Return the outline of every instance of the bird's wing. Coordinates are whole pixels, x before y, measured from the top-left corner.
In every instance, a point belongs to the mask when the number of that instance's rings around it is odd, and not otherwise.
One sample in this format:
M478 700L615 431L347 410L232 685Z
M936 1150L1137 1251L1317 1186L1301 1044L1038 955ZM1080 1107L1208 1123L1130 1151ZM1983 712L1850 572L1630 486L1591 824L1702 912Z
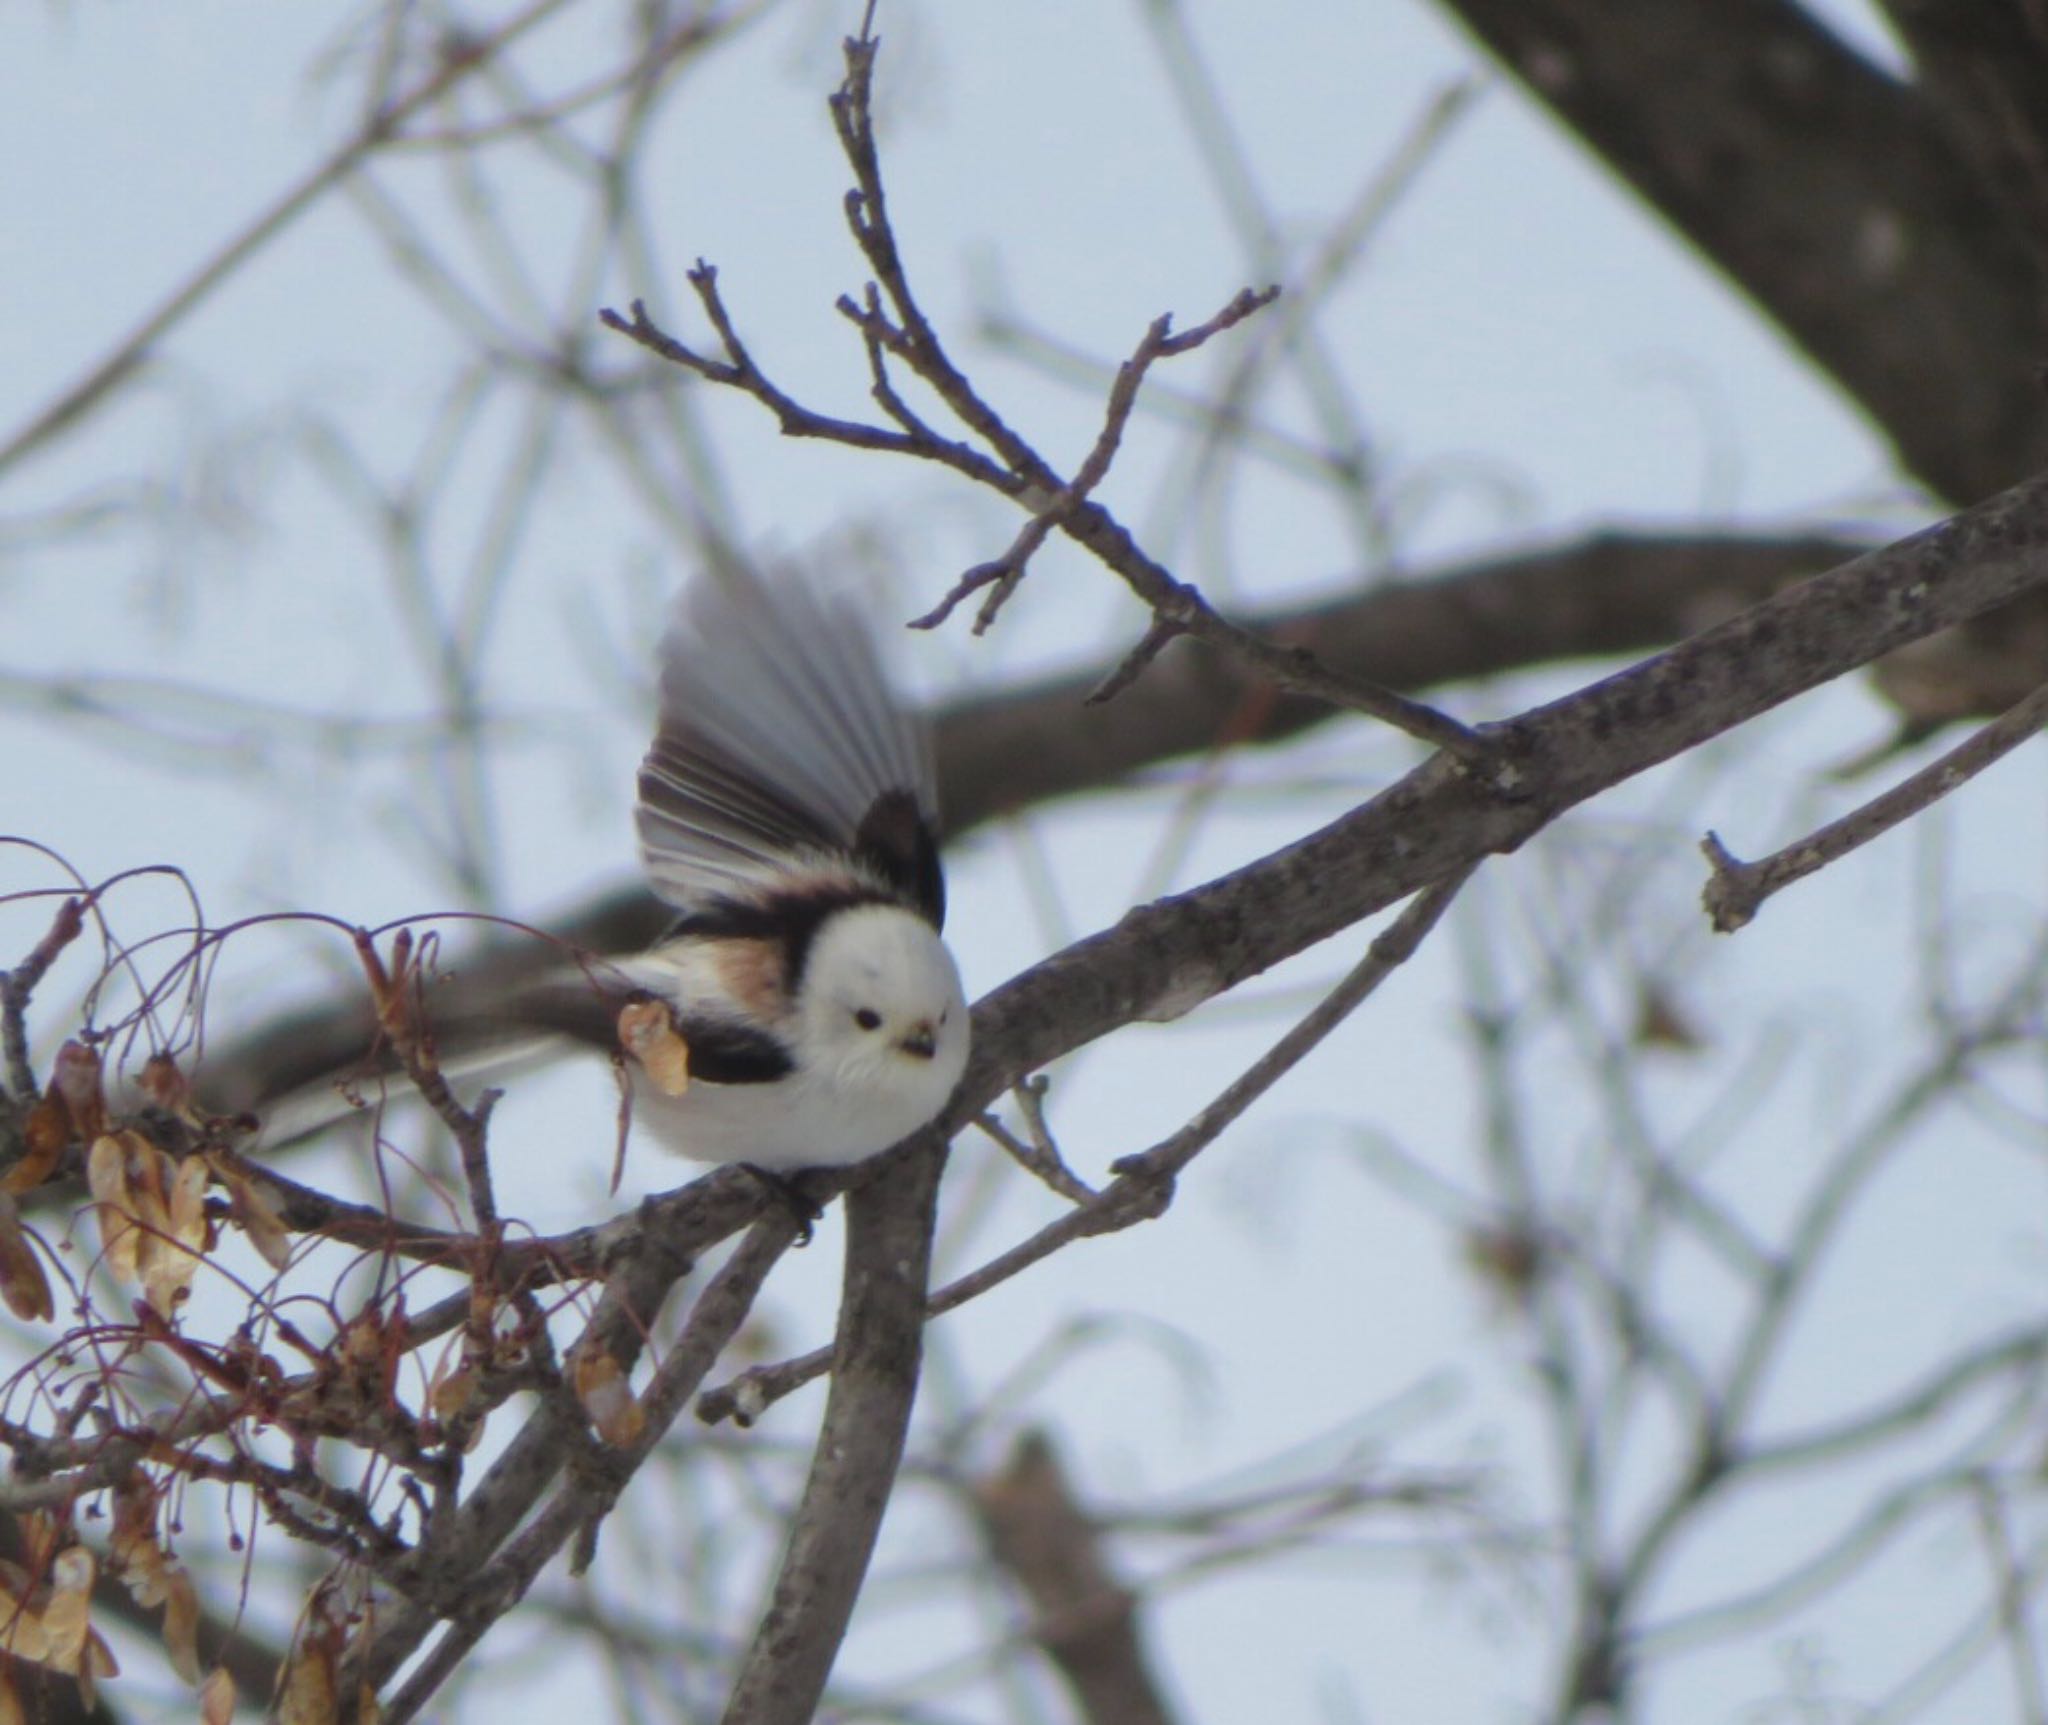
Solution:
M425 1023L435 1045L438 1070L466 1095L478 1085L507 1083L576 1048L618 1054L620 1011L634 1001L660 997L628 967L605 966L585 972L559 972L508 995L464 998L460 989L428 1006ZM413 1095L392 1049L368 1026L353 1060L281 1087L257 1101L265 1149L276 1149L373 1110L386 1099L403 1101ZM686 1047L690 1079L725 1085L767 1083L788 1075L795 1065L789 1049L776 1034L725 1011L670 1003L677 1033Z
M787 1045L769 1028L748 1023L732 1013L664 1000L687 1052L689 1077L717 1084L765 1084L789 1075L795 1063ZM556 979L523 992L508 1015L522 1025L543 1028L571 1042L612 1055L620 1048L619 1019L621 1009L637 1000L663 998L657 992L632 986L630 968L613 981L586 977Z
M765 574L726 564L688 588L662 641L659 728L640 771L637 821L645 870L657 895L687 913L718 897L770 888L790 872L816 868L821 852L849 857L899 891L936 923L942 914L936 847L937 797L928 732L892 693L868 619L849 597L825 594L794 569Z

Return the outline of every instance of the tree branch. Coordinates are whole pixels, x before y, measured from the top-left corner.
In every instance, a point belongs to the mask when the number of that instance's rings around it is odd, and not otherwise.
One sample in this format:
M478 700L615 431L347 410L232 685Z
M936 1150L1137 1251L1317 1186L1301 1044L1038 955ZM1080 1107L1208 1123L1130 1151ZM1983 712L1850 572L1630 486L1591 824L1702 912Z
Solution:
M1963 743L1880 796L1766 858L1748 864L1737 860L1712 832L1701 845L1713 868L1702 898L1716 932L1732 933L1747 925L1767 898L1910 820L2031 738L2048 722L2048 685L2044 685Z
M1048 1434L1033 1430L1020 1440L1003 1472L976 1483L972 1498L990 1550L1031 1603L1033 1638L1064 1678L1087 1725L1169 1725L1172 1718L1152 1673L1139 1633L1136 1603L1130 1592L1116 1581L1100 1549L1100 1532L1075 1499Z
M1306 647L1324 664L1399 689L1429 688L1532 666L1652 649L1869 547L1842 537L1609 533L1461 565L1431 577L1359 589L1322 602L1252 615L1248 625L1269 641ZM1112 785L1160 761L1232 745L1284 741L1341 715L1322 701L1275 691L1242 663L1198 641L1180 641L1108 709L1085 704L1113 667L1105 661L1057 678L954 702L937 714L935 743L949 834L956 837L1001 815ZM361 1059L376 1034L365 1009L325 1007L275 1020L259 1032L211 1053L201 1077L208 1105L228 1114L256 1108L264 1096L289 1094ZM491 941L455 961L468 986L496 993L562 960L565 949L603 954L645 949L673 915L637 885L599 898L566 917L552 938ZM390 1219L365 1215L365 1228L388 1237Z
M847 1204L847 1253L831 1391L810 1472L771 1596L722 1717L726 1725L806 1725L812 1718L846 1630L900 1464L921 1363L924 1312L938 1185L946 1160L944 1141L927 1131L889 1162L881 1177L851 1191Z
M1627 182L1756 302L1877 421L1908 471L1949 501L1983 496L2048 463L2048 428L2032 373L2044 350L2042 275L1978 175L1953 146L1953 130L1924 85L1897 81L1838 39L1806 8L1785 0L1443 0L1446 7Z

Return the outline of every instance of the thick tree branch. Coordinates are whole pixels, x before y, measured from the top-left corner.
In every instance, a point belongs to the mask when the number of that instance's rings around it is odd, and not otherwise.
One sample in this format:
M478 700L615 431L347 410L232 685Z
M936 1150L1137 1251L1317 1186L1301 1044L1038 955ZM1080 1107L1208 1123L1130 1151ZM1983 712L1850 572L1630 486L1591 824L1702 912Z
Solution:
M2002 0L1882 0L1883 7L1913 54L1917 88L1938 115L1942 129L2000 211L2004 237L2029 247L2036 269L2048 274L2048 16L2037 6Z
M1731 614L1788 583L1839 563L1869 547L1850 537L1609 533L1467 564L1417 580L1375 586L1312 605L1252 614L1247 627L1268 642L1302 646L1340 673L1402 690L1433 688L1516 669L1652 649ZM1199 751L1284 740L1341 715L1324 699L1276 690L1251 666L1198 641L1178 641L1105 710L1085 704L1112 669L1093 664L1065 677L955 703L939 714L937 749L949 831L965 831L994 816L1115 783L1148 766Z
M1983 496L2048 463L2048 415L2042 414L2033 372L2048 347L2041 274L1920 86L1898 82L1853 51L1794 0L1447 0L1443 2L1527 87L1769 315L1874 418L1911 474L1950 501Z
M1087 1725L1169 1725L1172 1718L1151 1670L1139 1630L1136 1600L1115 1578L1101 1550L1100 1531L1076 1501L1048 1433L1033 1431L1021 1438L1004 1470L974 1486L973 1501L992 1554L1030 1601L1033 1637L1064 1678Z
M1854 538L1811 535L1646 534L1612 531L1252 617L1250 626L1269 641L1306 646L1323 664L1394 688L1423 689L1558 662L1654 649L1868 548ZM1057 678L953 702L936 716L936 749L949 830L955 837L1003 814L1114 785L1145 768L1191 753L1288 739L1341 715L1324 702L1274 691L1240 661L1195 641L1181 640L1106 709L1085 704L1114 664L1104 660ZM227 1112L253 1107L264 1094L287 1094L362 1059L375 1027L361 1006L327 1006L284 1018L210 1055L203 1075L210 1104ZM565 947L603 954L643 949L673 916L638 885L606 894L566 917L550 940L497 941L450 962L469 986L496 992L561 961ZM335 1233L365 1244L390 1238L390 1220L365 1213L358 1234ZM317 1226L310 1211L294 1227Z
M1440 754L1350 814L1269 857L1190 892L1143 906L997 990L976 1011L976 1055L947 1126L962 1125L1028 1072L1135 1019L1175 1016L1407 895L1452 878L1488 854L1514 848L1576 804L1909 640L2048 582L2048 478L2034 480L1936 527L1786 590L1660 655L1486 731L1499 770L1482 779ZM850 1207L848 1281L826 1428L774 1599L733 1700L735 1720L801 1720L815 1699L845 1624L899 1454L915 1384L932 1204L943 1152L929 1146L855 1175L865 1183ZM436 1507L412 1572L398 1578L409 1603L381 1618L362 1672L381 1684L441 1620L476 1609L471 1583L533 1512L571 1455L590 1445L577 1409L551 1395L467 1497ZM591 1230L587 1243L554 1245L605 1264L609 1288L587 1330L592 1344L629 1366L649 1318L688 1261L693 1217L737 1199L717 1176L658 1210Z
M570 1461L591 1448L587 1416L571 1395L546 1395L511 1442L459 1502L451 1491L436 1503L408 1570L396 1577L405 1603L380 1615L373 1634L356 1653L354 1666L372 1693L378 1691L444 1621L464 1621L491 1603L476 1594L476 1579L537 1506ZM667 1295L693 1263L661 1230L643 1230L617 1252L602 1295L577 1345L609 1357L629 1372ZM498 1571L499 1582L509 1586L515 1578Z
M847 1628L900 1464L921 1363L924 1312L938 1186L946 1155L943 1141L928 1133L890 1159L882 1175L849 1193L846 1261L832 1388L807 1482L770 1599L723 1715L725 1725L805 1725L812 1717Z
M959 1122L990 1103L1014 1078L1135 1019L1183 1010L1492 852L1511 850L1575 805L1921 635L2048 583L2048 478L2037 478L1937 526L1785 591L1653 658L1489 730L1517 778L1511 795L1481 784L1446 757L1434 757L1353 812L1273 855L1195 890L1133 909L1114 928L1075 944L986 998L977 1013L977 1055L955 1105Z

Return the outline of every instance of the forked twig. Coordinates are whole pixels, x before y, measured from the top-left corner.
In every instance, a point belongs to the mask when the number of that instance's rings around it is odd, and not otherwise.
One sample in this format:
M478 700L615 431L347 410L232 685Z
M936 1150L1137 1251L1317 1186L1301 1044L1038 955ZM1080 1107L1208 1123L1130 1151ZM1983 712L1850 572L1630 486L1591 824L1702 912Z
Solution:
M1713 868L1702 898L1716 932L1732 933L1746 926L1769 897L1877 838L1920 813L2031 738L2048 723L2048 684L2044 684L1955 748L1884 793L1793 844L1755 862L1743 862L1728 851L1717 835L1709 832L1700 846Z

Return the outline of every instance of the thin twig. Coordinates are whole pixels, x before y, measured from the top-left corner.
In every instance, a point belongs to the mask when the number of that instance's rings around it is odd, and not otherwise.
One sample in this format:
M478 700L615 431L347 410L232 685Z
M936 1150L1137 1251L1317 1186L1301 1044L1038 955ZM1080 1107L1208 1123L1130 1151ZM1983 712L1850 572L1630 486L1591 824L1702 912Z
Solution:
M628 316L606 307L598 313L601 323L663 358L713 382L741 390L761 401L775 416L783 435L816 439L936 461L1008 494L1019 489L1002 469L965 444L923 432L910 433L818 413L797 402L762 372L738 337L731 317L717 291L717 269L701 260L686 276L728 349L724 363L702 355L654 323L641 299L632 300Z
M1062 526L1107 474L1118 449L1147 371L1157 359L1189 352L1271 303L1280 290L1271 287L1261 290L1243 289L1212 318L1177 336L1171 334L1171 316L1165 313L1155 319L1131 356L1119 368L1107 400L1103 426L1091 450L1074 477L1031 516L1008 550L996 559L969 569L937 607L910 625L926 630L938 626L964 598L983 588L993 588L980 607L972 629L977 636L985 633L1022 579L1029 560L1053 531Z
M1144 638L1088 699L1092 705L1123 691L1170 640L1181 633L1197 637L1232 654L1284 691L1309 696L1339 708L1361 712L1488 771L1493 751L1484 736L1436 709L1382 685L1326 667L1305 647L1279 645L1221 617L1194 586L1177 580L1135 554L1133 545L1115 565L1154 609L1155 620Z
M406 1606L379 1616L374 1635L357 1651L356 1664L361 1680L376 1690L419 1650L438 1625L489 1606L475 1590L476 1577L529 1517L566 1466L593 1446L587 1416L567 1390L545 1396L520 1430L458 1503L452 1496L437 1504L408 1567L397 1579ZM655 1229L639 1233L635 1249L612 1262L603 1295L575 1345L585 1353L607 1355L629 1372L667 1295L693 1262Z
M651 1456L718 1356L745 1320L767 1276L796 1235L792 1217L772 1210L757 1223L745 1242L701 1293L682 1332L638 1403L642 1420L639 1435L630 1443L601 1452L573 1471L544 1511L465 1586L461 1611L380 1715L390 1725L406 1725L462 1665L490 1628L518 1604L540 1573L565 1544L608 1514L626 1485Z
M986 403L946 352L912 291L889 217L872 122L872 84L878 41L867 31L843 43L848 73L829 104L836 131L857 183L844 199L849 227L896 314L895 340L889 344L962 422L996 454L1010 481L1002 489L1020 486L1048 496L1060 490L1059 480L1037 452ZM843 298L839 309L859 322L859 311Z
M979 1114L975 1123L1019 1164L1061 1196L1078 1205L1093 1202L1099 1194L1073 1172L1061 1154L1045 1116L1044 1101L1049 1085L1042 1073L1021 1079L1010 1092L1025 1125L1025 1137L1020 1139L992 1114Z
M701 261L688 275L726 352L726 361L710 360L654 326L638 300L628 318L606 309L604 324L708 381L751 393L773 412L784 433L935 460L1032 508L1031 516L1004 554L969 570L918 626L933 627L970 594L989 588L974 627L984 631L1021 579L1027 562L1054 530L1065 532L1120 575L1155 615L1135 650L1091 697L1103 700L1126 687L1176 634L1193 634L1232 654L1279 688L1363 712L1489 772L1495 765L1488 739L1437 710L1379 684L1326 668L1306 648L1277 646L1218 616L1201 595L1142 552L1127 529L1090 497L1112 462L1145 373L1157 359L1190 351L1270 304L1278 289L1243 290L1213 317L1175 336L1166 317L1155 321L1112 385L1101 433L1074 479L1065 480L982 398L948 353L915 298L890 224L869 111L876 42L865 36L846 41L847 76L831 102L834 123L857 182L846 203L851 230L877 278L862 304L842 295L838 308L862 331L877 399L897 429L862 424L815 413L768 380L749 354L716 290L716 271ZM934 434L906 405L888 380L885 353L905 364L998 459Z
M0 974L0 1056L4 1056L6 1085L24 1104L33 1100L39 1090L31 1063L26 1028L26 1010L33 991L61 954L84 930L84 901L76 896L63 899L50 929L17 966Z
M564 7L565 0L538 0L487 34L466 42L463 51L439 55L421 84L368 114L355 135L297 181L199 267L86 374L0 446L0 472L80 418L141 367L166 336L250 258L332 190L348 181L366 157L391 140L408 119L436 104L458 83L490 64L497 55Z
M688 274L728 358L713 361L655 326L637 299L629 317L605 309L601 322L704 379L752 394L773 412L783 432L938 461L1017 500L1037 500L1032 516L1003 555L969 570L918 627L933 627L967 596L989 587L975 625L977 634L989 625L1050 532L1063 529L1121 574L1156 615L1140 645L1095 693L1099 701L1126 687L1175 634L1192 633L1234 654L1279 687L1363 712L1475 764L1489 760L1488 743L1468 727L1390 688L1325 668L1306 649L1278 647L1219 617L1199 594L1140 552L1127 531L1089 498L1112 462L1145 373L1157 359L1188 352L1269 304L1278 289L1243 290L1211 319L1173 336L1168 318L1156 320L1115 379L1095 446L1074 479L1066 482L983 400L947 353L915 299L890 227L869 112L875 42L865 37L847 42L848 76L832 102L834 118L858 185L848 198L848 221L880 284L861 304L842 296L838 307L861 330L878 400L898 430L813 413L769 380L752 359L716 289L716 270L702 261ZM995 462L963 443L939 437L906 406L887 378L884 352L897 356L999 457ZM896 321L881 310L885 294Z
M2006 1493L1989 1471L1977 1470L1971 1480L1978 1524L1994 1586L1995 1606L1999 1627L2008 1648L2013 1683L2022 1725L2048 1725L2048 1687L2044 1687L2041 1653L2030 1615L2036 1603L2033 1575L2015 1547Z
M1714 869L1701 897L1717 933L1732 933L1747 925L1768 898L1914 817L2032 737L2048 722L2048 684L2044 684L1949 752L1889 790L1801 840L1757 862L1740 862L1711 831L1700 846Z

